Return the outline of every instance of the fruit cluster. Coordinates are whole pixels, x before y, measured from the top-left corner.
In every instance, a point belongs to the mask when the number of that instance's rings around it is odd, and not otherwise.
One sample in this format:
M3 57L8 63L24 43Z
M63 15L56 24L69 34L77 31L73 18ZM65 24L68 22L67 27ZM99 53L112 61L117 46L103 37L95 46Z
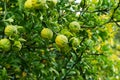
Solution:
M74 21L70 23L69 26L69 30L65 29L62 29L61 32L56 35L55 36L55 41L56 45L60 48L64 48L70 46L73 48L78 47L80 43L80 39L72 34L76 33L80 31L80 26L79 22L75 21ZM50 40L53 38L53 31L51 29L47 28L43 28L41 32L41 37L45 39Z
M24 41L24 39L20 38L20 30L21 30L24 28L21 26L7 25L4 30L4 34L6 35L6 38L1 39L0 42L0 50L5 51L6 52L11 50L12 49L14 51L20 51L22 47L22 45L21 41Z

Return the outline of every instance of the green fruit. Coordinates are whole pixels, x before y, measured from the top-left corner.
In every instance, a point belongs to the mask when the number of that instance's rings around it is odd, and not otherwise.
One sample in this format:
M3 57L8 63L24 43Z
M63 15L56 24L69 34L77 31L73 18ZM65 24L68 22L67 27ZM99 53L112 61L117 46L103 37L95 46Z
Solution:
M32 0L27 0L24 5L25 8L31 9L32 7Z
M69 31L68 29L63 29L62 31L61 29L61 34L62 34L68 37L68 38L74 35L70 32Z
M69 41L72 46L72 47L76 47L79 46L80 42L78 38L74 37L72 37Z
M11 44L9 39L3 38L5 39L1 39L0 42L0 48L4 51L9 51L11 47Z
M62 47L66 47L68 43L68 38L64 35L58 35L55 40L55 41L58 46L62 48Z
M32 9L32 8L35 9L41 9L45 8L46 0L27 0L24 5L25 8Z
M17 28L15 26L11 25L7 25L4 31L5 35L8 36L12 36L17 33Z
M54 8L52 7L56 6L57 2L57 0L47 0L47 4L49 8Z
M12 46L13 50L18 51L20 51L22 47L22 45L20 41L14 41L13 48Z
M45 8L46 0L32 0L32 6L36 9L41 9Z
M52 39L53 35L53 34L52 30L48 28L44 28L41 32L41 37L47 39Z
M74 33L79 32L80 28L80 24L76 21L74 21L69 24L69 28L71 32L76 32Z

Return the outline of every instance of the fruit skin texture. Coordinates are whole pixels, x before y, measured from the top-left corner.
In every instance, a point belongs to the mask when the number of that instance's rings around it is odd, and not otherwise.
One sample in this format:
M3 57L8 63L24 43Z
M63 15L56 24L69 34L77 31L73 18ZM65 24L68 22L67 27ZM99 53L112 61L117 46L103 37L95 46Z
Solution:
M69 24L69 28L71 32L76 32L74 33L79 32L80 28L80 24L76 21L74 21Z
M68 42L68 38L64 35L58 35L55 40L55 41L58 46L59 47L63 48L63 47L67 46Z
M13 50L18 51L20 51L22 47L22 45L20 41L15 41L13 45Z
M47 0L27 0L24 5L25 8L32 9L32 8L37 9L41 9L45 7L46 1Z
M17 33L17 28L15 26L11 25L7 25L4 31L4 32L6 36L11 36Z
M11 47L11 44L9 39L5 38L3 39L1 39L0 42L0 48L4 51L9 51Z
M42 29L41 33L41 37L47 39L52 39L53 35L53 34L52 30L48 28L43 28L45 29Z
M73 38L69 38L71 39L69 40L72 46L72 47L76 47L80 45L79 44L80 42L78 38L74 37L71 37Z
M36 9L43 9L45 7L46 1L47 0L32 0L32 6Z
M24 7L29 9L32 8L32 0L27 0L24 5Z

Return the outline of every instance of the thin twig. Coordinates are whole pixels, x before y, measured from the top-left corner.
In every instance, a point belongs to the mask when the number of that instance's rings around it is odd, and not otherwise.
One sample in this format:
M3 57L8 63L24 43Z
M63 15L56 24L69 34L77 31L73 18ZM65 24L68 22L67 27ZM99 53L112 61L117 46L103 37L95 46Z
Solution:
M116 11L119 7L120 3L120 0L119 1L117 5L115 9L114 7L114 10L110 19L110 21L113 20L114 16L114 15Z
M77 65L79 61L80 62L82 58L82 56L87 47L87 45L84 50L83 49L81 53L75 62L71 67L66 73L64 77L61 79L65 80L68 74L70 73L71 69L73 69L76 65L76 63ZM84 37L81 42L80 44L81 46L84 40L85 42L86 37Z

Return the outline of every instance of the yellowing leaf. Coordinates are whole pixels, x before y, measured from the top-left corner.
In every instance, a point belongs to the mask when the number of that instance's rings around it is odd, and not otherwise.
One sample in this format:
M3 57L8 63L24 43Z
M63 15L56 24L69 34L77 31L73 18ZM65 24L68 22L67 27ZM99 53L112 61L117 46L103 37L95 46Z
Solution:
M99 1L100 0L91 0L93 4L97 4Z
M99 19L104 20L108 20L110 18L109 15L102 14L104 15L100 15L99 18Z
M113 54L108 58L111 59L113 61L117 61L118 60L118 56L114 54Z
M86 32L88 33L89 40L90 39L92 38L92 34L91 30L87 30Z
M108 38L108 43L112 46L115 44L113 39L111 37L109 40Z
M26 77L27 75L27 73L26 72L22 72L22 77Z

